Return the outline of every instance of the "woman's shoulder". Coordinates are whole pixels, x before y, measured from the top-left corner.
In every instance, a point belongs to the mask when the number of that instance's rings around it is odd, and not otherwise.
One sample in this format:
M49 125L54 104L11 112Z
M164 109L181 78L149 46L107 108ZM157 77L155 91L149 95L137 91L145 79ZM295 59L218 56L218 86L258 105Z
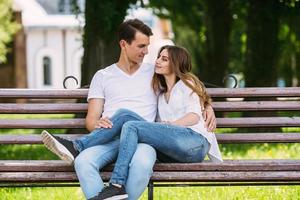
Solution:
M189 93L194 91L185 83L181 80L179 80L177 84L178 84L178 88L183 91L189 92ZM194 85L194 83L192 81L188 80L185 81L192 85Z

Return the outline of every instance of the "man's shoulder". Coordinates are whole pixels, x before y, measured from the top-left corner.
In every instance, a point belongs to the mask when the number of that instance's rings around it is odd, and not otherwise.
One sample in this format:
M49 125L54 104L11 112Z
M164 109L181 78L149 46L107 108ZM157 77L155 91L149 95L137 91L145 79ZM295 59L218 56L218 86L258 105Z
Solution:
M106 67L98 70L95 74L95 77L97 75L98 76L102 76L111 72L115 70L116 65L114 64L111 65Z

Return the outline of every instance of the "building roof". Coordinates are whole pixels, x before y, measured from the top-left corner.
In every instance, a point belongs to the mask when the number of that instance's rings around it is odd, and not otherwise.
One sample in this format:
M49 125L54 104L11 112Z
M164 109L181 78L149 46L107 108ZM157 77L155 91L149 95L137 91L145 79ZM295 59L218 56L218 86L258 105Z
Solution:
M84 24L79 23L84 21L82 20L84 19L78 19L75 15L71 14L65 14L49 15L41 5L35 0L14 0L13 5L13 9L17 11L21 11L22 13L22 23L25 29L74 29L78 28Z

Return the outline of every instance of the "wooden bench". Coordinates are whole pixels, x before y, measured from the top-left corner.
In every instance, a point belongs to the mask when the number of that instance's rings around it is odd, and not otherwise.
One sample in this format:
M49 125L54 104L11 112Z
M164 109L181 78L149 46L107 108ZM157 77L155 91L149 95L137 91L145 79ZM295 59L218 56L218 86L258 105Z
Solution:
M233 133L218 133L217 138L220 144L267 143L300 143L300 133L286 133L267 131L262 132L246 133L238 132L245 128L265 128L300 127L300 87L291 87L289 88L250 88L232 89L218 88L208 89L214 100L213 106L219 117L217 118L218 128L239 128ZM153 187L158 186L208 185L261 185L300 184L300 160L284 159L261 159L259 160L226 160L222 163L217 164L208 162L188 164L182 163L173 163L169 164L159 163L155 165L153 175L149 184L148 194L149 199L153 199ZM12 129L16 130L15 134L0 134L0 145L2 149L4 145L22 145L26 144L35 145L42 144L39 134L26 135L22 134L22 129L81 129L85 127L84 116L88 107L86 103L75 103L79 99L86 99L88 89L64 90L41 90L19 89L0 89L0 102L9 101L20 99L24 103L0 103L0 115L25 114L56 114L81 113L84 118L68 119L55 118L47 119L42 119L39 115L32 119L0 118L0 129ZM78 181L73 167L60 160L0 160L0 186L4 187L13 186L67 186L78 185ZM243 117L239 114L241 111L256 112L261 115L269 111L274 113L266 117ZM100 172L104 180L108 180L113 166L108 166ZM80 136L76 134L63 135L72 139ZM230 117L230 113L239 113L234 117ZM281 116L276 116L279 110Z

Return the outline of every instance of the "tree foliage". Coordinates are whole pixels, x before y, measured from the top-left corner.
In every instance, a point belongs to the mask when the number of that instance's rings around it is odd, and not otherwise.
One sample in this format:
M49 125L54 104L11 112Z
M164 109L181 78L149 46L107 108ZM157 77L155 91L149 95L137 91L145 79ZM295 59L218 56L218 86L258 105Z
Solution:
M12 4L12 0L0 0L0 11L1 9L0 16L0 63L2 63L6 61L6 55L9 50L7 46L12 40L13 36L14 33L18 30L19 26L19 25L14 22L13 21Z

